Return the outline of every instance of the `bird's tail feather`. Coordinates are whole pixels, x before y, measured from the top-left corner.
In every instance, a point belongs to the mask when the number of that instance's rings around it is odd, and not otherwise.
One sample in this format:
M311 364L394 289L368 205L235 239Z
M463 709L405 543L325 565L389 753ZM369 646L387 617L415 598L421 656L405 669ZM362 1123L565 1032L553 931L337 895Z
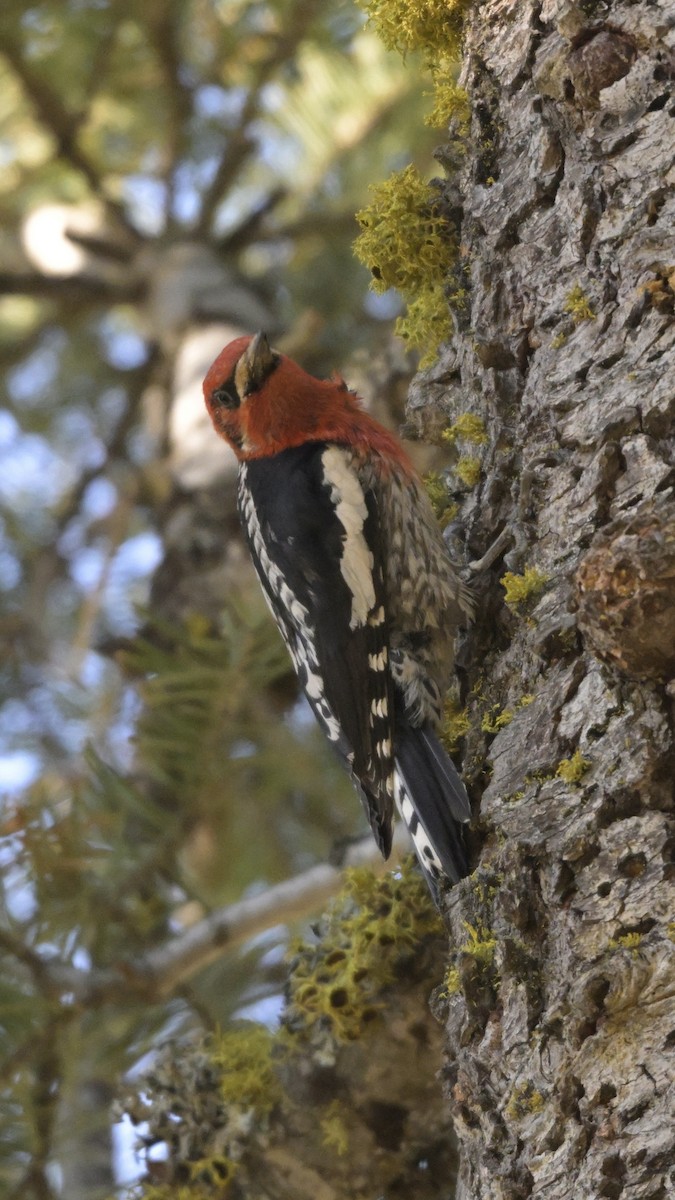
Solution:
M445 877L454 884L469 873L463 836L462 826L471 819L470 803L463 784L452 762L431 729L413 727L404 719L397 726L396 785L396 799L398 807L411 835L417 856L429 881L433 895L437 897L439 883Z

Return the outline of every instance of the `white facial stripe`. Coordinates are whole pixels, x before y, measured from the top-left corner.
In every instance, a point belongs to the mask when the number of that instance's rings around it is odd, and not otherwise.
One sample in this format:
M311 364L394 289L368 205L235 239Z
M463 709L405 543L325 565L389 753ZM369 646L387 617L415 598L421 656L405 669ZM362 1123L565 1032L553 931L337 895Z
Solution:
M350 628L365 625L375 604L375 593L373 577L374 559L363 534L364 523L368 515L364 494L358 478L350 463L348 453L339 447L330 446L322 454L325 482L330 487L332 500L336 507L336 514L345 532L340 567L342 575L352 596Z

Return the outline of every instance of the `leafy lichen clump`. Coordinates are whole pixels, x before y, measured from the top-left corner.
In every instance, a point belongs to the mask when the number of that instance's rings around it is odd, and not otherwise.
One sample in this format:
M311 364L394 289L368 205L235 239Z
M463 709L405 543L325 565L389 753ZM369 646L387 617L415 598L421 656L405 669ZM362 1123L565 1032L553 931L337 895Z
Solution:
M470 108L467 93L447 74L448 68L432 67L434 87L433 95L434 103L433 109L425 118L425 124L435 128L447 128L450 123L454 122L456 137L463 138L468 136L470 121Z
M515 714L515 710L506 708L500 712L493 709L488 713L486 713L481 722L481 730L488 733L492 734L497 732L511 723Z
M444 982L443 990L446 996L456 995L461 990L461 980L458 968L453 965L448 968L446 974Z
M349 1042L359 1038L367 1024L377 1018L379 1012L378 995L384 987L392 983L421 942L442 932L442 925L420 873L410 865L403 870L377 878L368 870L350 871L345 887L322 920L319 942L315 945L302 944L295 949L289 980L289 999L284 1022L290 1035L327 1036Z
M394 287L408 303L408 314L397 321L396 331L413 346L427 349L426 361L430 361L438 346L451 333L451 319L444 291L444 281L457 254L456 232L440 210L438 194L424 181L415 167L411 164L382 183L371 187L373 198L371 204L356 214L362 230L354 245L356 256L370 268L373 275L372 288L379 293Z
M462 456L457 462L454 469L457 476L467 487L475 487L480 480L481 468L481 463L478 458L471 456Z
M444 707L441 740L448 751L452 753L456 750L459 742L468 732L470 728L470 722L467 707L461 708L456 698L451 697L446 700Z
M571 758L561 760L556 769L555 775L569 783L578 783L591 765L590 760L584 758L580 750L578 749Z
M533 694L528 693L523 695L513 707L500 710L498 705L493 705L484 715L481 722L482 731L493 734L510 724L518 711L531 705L535 698Z
M460 414L453 424L444 430L441 436L443 441L453 445L460 439L476 445L482 445L487 443L488 439L484 420L479 415L467 412Z
M576 284L572 289L567 297L564 307L564 311L570 314L575 324L581 323L585 321L592 321L597 319L597 315L591 306L580 285Z
M438 59L441 55L455 60L460 54L464 18L473 0L359 0L386 47L397 50L404 56L411 51L420 50L430 58Z
M269 1128L272 1114L283 1094L274 1063L285 1052L267 1028L254 1022L240 1022L227 1031L203 1038L168 1044L139 1081L136 1094L126 1099L124 1109L134 1125L141 1126L144 1145L165 1145L172 1171L172 1184L148 1185L143 1192L143 1200L202 1200L225 1195L240 1167L242 1134L254 1123L263 1131Z
M544 1097L534 1086L532 1082L528 1080L515 1086L505 1111L507 1116L512 1119L522 1118L530 1114L540 1112L544 1107Z
M251 1108L261 1115L269 1113L280 1098L281 1088L273 1065L272 1056L274 1042L271 1032L264 1026L249 1022L216 1036L212 1048L213 1063L221 1070L220 1091L223 1100L227 1105L236 1104L243 1108Z
M448 245L449 223L439 210L438 199L431 187L423 180L415 166L411 164L381 184L372 185L373 203L356 215L364 231L357 240L355 247L359 258L375 272L374 290L384 291L391 287L396 288L405 297L413 297L420 285L428 285L431 280L441 283L453 257Z
M637 957L639 949L643 939L643 935L637 932L630 932L623 935L618 936L609 940L608 947L611 951L624 950L628 950L633 958Z
M380 877L365 869L349 872L344 886L319 924L317 944L301 944L295 949L288 985L288 1002L281 1029L275 1033L254 1022L240 1022L227 1031L204 1038L169 1044L138 1083L138 1089L123 1106L134 1125L142 1127L145 1146L165 1144L172 1170L172 1185L150 1183L143 1192L144 1200L198 1200L229 1195L231 1182L244 1167L252 1136L263 1145L288 1099L283 1082L295 1054L304 1055L309 1041L317 1058L334 1052L338 1043L358 1040L386 1003L383 990L394 984L415 979L417 970L426 971L430 946L439 951L444 928L419 871L411 858L396 871ZM349 1114L338 1098L322 1107L320 1126L325 1147L340 1156L349 1152Z
M482 926L476 927L465 921L465 927L469 935L468 940L460 948L460 953L467 954L483 967L487 967L493 963L497 944L496 937L488 930Z
M446 481L442 475L433 471L427 473L424 477L425 488L435 514L440 524L445 527L456 515L458 511L458 506L456 502L450 500Z
M396 331L411 347L423 350L422 367L431 364L441 343L452 333L448 287L451 268L458 262L457 229L440 213L438 197L411 165L373 189L373 203L356 214L363 231L355 242L355 255L370 268L374 278L371 285L376 292L396 287L409 308L406 315L397 320ZM404 55L416 51L422 53L434 84L434 106L426 123L439 126L452 124L452 134L460 159L471 119L467 93L457 84L455 64L460 56L464 18L473 0L359 0L384 44ZM456 287L452 296L456 307L465 302L465 295Z
M345 1109L343 1103L336 1099L329 1104L323 1117L320 1122L323 1136L323 1142L328 1148L333 1150L340 1156L345 1155L349 1148L349 1137L347 1124L345 1120Z
M508 572L499 580L505 591L505 602L510 609L517 611L524 604L537 598L545 586L548 577L536 568L526 568L525 572L521 575Z
M470 987L472 978L486 982L492 979L497 986L498 981L495 963L497 941L492 932L481 923L474 925L464 921L464 926L468 934L467 940L456 949L453 962L448 966L439 996L447 999L465 989L468 981Z

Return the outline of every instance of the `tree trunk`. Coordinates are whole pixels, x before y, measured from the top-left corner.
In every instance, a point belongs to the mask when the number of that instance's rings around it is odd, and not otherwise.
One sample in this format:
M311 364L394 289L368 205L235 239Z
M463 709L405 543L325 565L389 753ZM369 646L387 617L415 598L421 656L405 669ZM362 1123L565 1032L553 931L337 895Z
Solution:
M673 894L668 892L668 822L674 779L672 688L675 662L675 505L673 498L674 325L673 103L666 3L549 0L518 4L487 0L469 16L463 79L472 107L472 139L459 179L463 208L455 336L435 367L416 379L410 413L420 429L471 411L486 423L479 484L468 492L459 481L470 558L480 560L503 529L507 554L476 572L479 617L467 644L466 686L472 731L465 740L464 771L479 795L485 844L478 872L452 892L447 905L454 946L446 996L437 1003L447 1029L446 1087L461 1145L460 1200L666 1198L675 1157L672 1082L674 972Z

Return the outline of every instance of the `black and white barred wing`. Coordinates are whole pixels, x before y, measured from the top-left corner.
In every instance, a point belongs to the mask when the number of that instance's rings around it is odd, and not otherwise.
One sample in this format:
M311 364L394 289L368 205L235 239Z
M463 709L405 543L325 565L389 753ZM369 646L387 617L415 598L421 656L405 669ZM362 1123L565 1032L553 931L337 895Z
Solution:
M374 496L361 486L349 449L323 443L310 443L240 466L239 487L240 514L264 593L289 649L303 689L325 733L344 758L361 792L375 839L386 857L391 847L394 783L393 742L393 704L379 519Z

